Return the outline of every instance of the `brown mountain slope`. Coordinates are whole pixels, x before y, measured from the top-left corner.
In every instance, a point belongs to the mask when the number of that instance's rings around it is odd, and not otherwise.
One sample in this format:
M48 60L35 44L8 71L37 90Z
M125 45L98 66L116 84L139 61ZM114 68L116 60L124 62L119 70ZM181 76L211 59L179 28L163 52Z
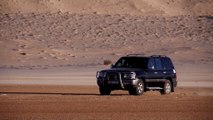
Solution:
M86 13L109 14L119 14L142 15L164 15L168 16L183 15L213 15L213 1L211 0L1 0L0 3L0 12L3 13L15 13L19 12L23 13L36 12L50 12L52 13L60 11L61 12L78 13L82 14Z
M212 16L213 11L211 8L213 3L212 0L124 0L0 0L0 67L30 67L53 66L82 65L100 65L106 59L116 60L121 56L131 53L156 54L164 54L172 57L177 64L208 64L213 65L213 35L213 20Z
M106 59L117 60L120 56L132 53L141 53L149 55L152 54L163 54L171 56L175 61L175 63L182 63L186 64L190 63L194 64L203 63L213 63L213 38L212 17L192 17L188 16L164 17L148 17L121 15L96 15L98 14L84 15L62 13L46 14L48 13L34 14L30 13L28 14L0 14L0 49L1 49L0 53L1 57L0 62L1 67L24 66L40 66L79 65L88 65L101 64L105 58Z

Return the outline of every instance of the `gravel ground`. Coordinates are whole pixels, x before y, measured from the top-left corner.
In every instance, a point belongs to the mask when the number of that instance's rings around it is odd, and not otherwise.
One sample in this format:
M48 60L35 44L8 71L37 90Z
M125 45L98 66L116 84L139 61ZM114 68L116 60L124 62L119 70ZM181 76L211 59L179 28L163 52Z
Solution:
M15 119L19 120L40 119L50 120L63 119L73 119L71 120L80 119L87 119L97 120L101 119L108 120L115 120L120 119L127 120L131 119L138 120L144 119L145 120L163 120L167 119L180 120L211 120L213 117L213 105L212 103L213 99L212 88L177 88L175 92L169 95L160 95L160 93L156 91L145 92L142 96L131 96L125 91L113 91L111 96L100 96L98 91L98 87L94 86L46 86L24 85L20 86L14 85L1 85L0 106L0 115L1 120L6 120Z

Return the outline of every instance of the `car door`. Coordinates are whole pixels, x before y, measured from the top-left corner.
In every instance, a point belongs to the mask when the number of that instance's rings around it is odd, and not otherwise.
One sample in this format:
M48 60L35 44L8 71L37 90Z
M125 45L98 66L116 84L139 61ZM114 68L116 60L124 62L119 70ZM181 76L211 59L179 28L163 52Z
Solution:
M163 72L163 66L161 60L161 58L155 58L155 66L156 64L155 71L156 79L158 79L158 81L162 80L164 77L164 72L163 74L164 70Z
M147 79L145 79L149 82L150 81L154 81L152 80L156 79L156 70L155 72L156 67L154 58L150 58L148 64L147 68L148 66L148 68L146 76Z
M147 77L146 81L149 82L154 82L158 81L163 78L162 64L160 58L150 58L149 62L148 63Z

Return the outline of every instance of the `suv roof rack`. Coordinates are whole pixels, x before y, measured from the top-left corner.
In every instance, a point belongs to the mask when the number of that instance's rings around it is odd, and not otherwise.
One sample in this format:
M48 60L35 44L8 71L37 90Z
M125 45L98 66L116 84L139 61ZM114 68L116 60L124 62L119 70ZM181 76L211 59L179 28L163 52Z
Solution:
M126 56L144 56L144 54L129 54Z
M145 55L143 54L129 54L125 56L138 56L145 57ZM152 55L149 57L166 57L168 56L162 55Z
M164 55L151 55L153 56L149 56L152 57L167 57Z

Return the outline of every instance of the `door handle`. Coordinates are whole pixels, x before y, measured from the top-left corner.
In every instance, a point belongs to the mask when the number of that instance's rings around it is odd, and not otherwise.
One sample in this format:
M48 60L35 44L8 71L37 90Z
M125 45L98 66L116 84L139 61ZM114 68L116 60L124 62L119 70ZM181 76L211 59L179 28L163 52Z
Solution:
M154 74L157 74L159 72L154 72Z
M162 73L166 74L168 72L165 71Z

